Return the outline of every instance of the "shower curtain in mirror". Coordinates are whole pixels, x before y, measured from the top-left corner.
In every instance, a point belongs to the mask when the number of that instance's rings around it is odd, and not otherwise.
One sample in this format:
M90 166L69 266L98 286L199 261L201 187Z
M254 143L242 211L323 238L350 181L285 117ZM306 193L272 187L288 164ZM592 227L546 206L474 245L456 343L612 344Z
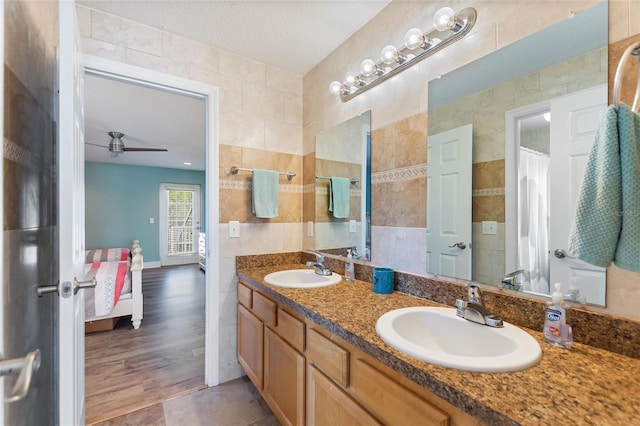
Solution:
M519 187L518 192L518 269L524 269L523 290L549 294L549 170L550 158L546 155L524 148L520 148L518 172Z

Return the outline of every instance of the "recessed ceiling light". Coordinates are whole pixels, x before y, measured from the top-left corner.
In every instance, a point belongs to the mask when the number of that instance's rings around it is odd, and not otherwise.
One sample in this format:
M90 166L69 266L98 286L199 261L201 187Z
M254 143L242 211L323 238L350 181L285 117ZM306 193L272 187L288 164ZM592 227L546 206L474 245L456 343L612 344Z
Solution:
M185 162L182 164L189 166L193 165L192 164L191 162Z

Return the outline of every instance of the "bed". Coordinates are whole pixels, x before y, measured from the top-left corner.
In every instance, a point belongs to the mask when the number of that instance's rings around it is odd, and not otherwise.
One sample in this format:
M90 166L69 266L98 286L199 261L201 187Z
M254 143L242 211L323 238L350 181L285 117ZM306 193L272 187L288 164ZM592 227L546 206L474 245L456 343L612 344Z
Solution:
M131 314L131 321L134 329L139 329L143 316L142 274L143 264L142 250L138 240L134 240L131 249L121 248L95 249L85 251L85 280L90 280L95 277L98 283L93 291L85 291L85 322L92 324L103 320L114 319Z

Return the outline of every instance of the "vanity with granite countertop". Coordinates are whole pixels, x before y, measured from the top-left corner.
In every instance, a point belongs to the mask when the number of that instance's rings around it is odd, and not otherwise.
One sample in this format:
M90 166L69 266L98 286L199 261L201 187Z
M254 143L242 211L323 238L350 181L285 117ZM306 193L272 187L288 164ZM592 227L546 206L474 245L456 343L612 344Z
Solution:
M633 377L640 368L637 322L608 318L576 309L569 310L569 318L574 320L577 341L571 350L553 347L542 340L537 317L542 317L541 306L528 306L507 292L488 293L486 299L493 310L532 335L542 347L543 355L538 364L525 370L506 373L478 373L447 368L418 360L387 345L376 333L375 325L379 317L392 310L410 306L453 306L451 299L464 290L464 285L447 295L437 287L437 280L422 280L417 276L401 276L396 279L396 288L401 290L385 295L373 293L370 281L371 271L362 265L356 268L356 280L322 288L296 289L271 286L264 281L265 276L275 271L304 268L305 260L312 260L307 253L283 253L271 255L237 257L238 293L238 358L245 371L283 424L437 424L441 425L510 424L633 424L640 421L640 382ZM618 321L612 342L580 329L593 323L596 334L607 320ZM327 265L334 271L340 271L340 259L327 259ZM528 329L522 324L529 315L532 320ZM579 342L593 342L612 351ZM524 319L512 313L515 307Z

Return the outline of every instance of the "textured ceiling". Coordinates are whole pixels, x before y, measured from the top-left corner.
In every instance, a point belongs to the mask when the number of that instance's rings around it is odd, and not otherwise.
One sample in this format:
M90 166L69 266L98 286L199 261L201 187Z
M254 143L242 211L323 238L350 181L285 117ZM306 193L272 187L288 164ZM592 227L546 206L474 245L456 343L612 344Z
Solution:
M77 0L80 4L214 46L299 75L304 75L387 5L390 0L329 1L325 0L252 1L242 0L238 1L144 0L125 1L113 0Z

